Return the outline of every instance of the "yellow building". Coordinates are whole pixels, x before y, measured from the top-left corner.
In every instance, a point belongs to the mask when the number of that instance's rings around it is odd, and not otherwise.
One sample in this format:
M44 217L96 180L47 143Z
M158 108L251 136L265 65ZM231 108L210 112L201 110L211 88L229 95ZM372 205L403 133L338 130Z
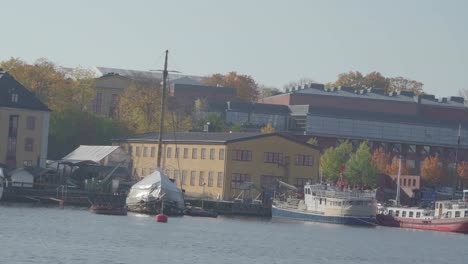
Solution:
M19 167L37 165L45 168L46 162L50 111L37 97L18 82L8 73L0 69L0 162L5 164L12 168Z
M176 183L185 191L187 196L217 199L230 200L242 193L255 197L261 192L272 191L278 180L300 187L308 181L314 182L318 181L319 150L312 146L295 140L278 133L265 134L257 133L223 133L201 132L187 132L183 133L169 133L163 138L163 147L162 166L170 178L175 179ZM148 133L124 139L115 140L113 144L122 146L131 156L133 163L133 175L137 178L147 175L156 168L158 139L158 133Z

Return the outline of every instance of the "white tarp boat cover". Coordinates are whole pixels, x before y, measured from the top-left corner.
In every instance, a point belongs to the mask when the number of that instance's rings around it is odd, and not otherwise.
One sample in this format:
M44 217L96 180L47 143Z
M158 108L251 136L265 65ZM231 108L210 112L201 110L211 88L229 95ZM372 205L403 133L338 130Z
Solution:
M145 177L141 180L132 186L130 191L127 197L127 204L136 204L140 202L147 202L158 198L165 194L163 198L164 202L169 202L176 205L183 210L184 206L184 202L183 195L182 191L178 188L176 184L172 182L169 178L158 170L155 170L153 173Z

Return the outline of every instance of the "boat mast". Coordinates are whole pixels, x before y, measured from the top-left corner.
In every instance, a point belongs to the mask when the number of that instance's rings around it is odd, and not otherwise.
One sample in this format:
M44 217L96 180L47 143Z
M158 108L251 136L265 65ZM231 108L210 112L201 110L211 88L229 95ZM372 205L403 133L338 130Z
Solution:
M458 154L460 145L461 137L461 123L459 123L458 133L457 146L455 154L455 171L454 184L452 192L452 201L454 198L455 190L458 186L458 176L459 178L458 171Z
M162 79L163 85L162 89L161 104L161 110L159 135L158 144L158 145L157 168L161 170L162 147L162 138L164 130L164 123L165 105L166 89L166 85L168 73L167 68L168 54L168 50L166 50L165 53L165 60L163 74L163 81Z
M397 188L396 197L395 202L396 200L396 205L397 207L400 206L400 183L401 169L402 161L402 157L400 154L399 159L399 164L397 180Z

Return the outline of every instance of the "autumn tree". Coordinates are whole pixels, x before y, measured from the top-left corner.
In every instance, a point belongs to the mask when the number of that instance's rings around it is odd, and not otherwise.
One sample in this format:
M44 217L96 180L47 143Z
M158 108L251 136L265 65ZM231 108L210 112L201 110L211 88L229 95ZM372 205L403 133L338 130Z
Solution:
M372 160L374 165L380 173L387 173L387 171L389 164L391 158L389 153L386 153L384 149L382 148L377 148L379 149L375 149L372 155Z
M356 151L356 152L351 154L349 159L346 164L346 169L345 174L349 183L353 185L359 186L360 188L365 187L375 187L377 184L377 180L378 170L374 164L372 160L372 156L367 142L362 142Z
M462 183L468 181L468 163L467 161L463 161L458 164L457 169L458 176L459 176Z
M205 85L216 86L232 87L236 89L237 97L243 100L251 102L257 102L260 94L258 85L253 78L249 75L242 75L235 72L230 72L226 75L220 74L214 74L210 76L203 79L203 82Z
M269 87L261 86L260 89L260 97L261 99L272 96L277 95L283 93L277 88L273 87Z
M389 90L394 91L412 91L416 94L422 94L423 92L423 83L413 80L399 76L400 77L397 77L389 78Z
M421 176L422 178L428 185L433 187L437 185L441 182L442 178L443 172L441 165L439 163L439 159L436 155L432 157L427 157L425 158L423 166L421 170Z
M318 147L318 141L316 137L311 137L307 142L307 144Z
M349 86L359 90L359 89L363 89L368 88L364 85L366 85L364 78L364 76L358 71L350 71L346 73L342 73L338 75L338 79L332 84L336 87L341 86Z
M374 71L366 75L363 79L364 87L369 88L380 88L384 89L385 92L390 92L390 90L389 79L385 77L379 72Z
M267 125L261 128L261 133L273 133L277 130L271 125L273 124L269 123Z
M349 158L352 151L352 144L348 141L342 143L337 147L333 148L333 147L327 149L321 157L320 160L320 168L326 180L330 182L335 182L339 179L340 171L341 166L347 162Z
M400 166L400 160L398 157L394 157L392 160L391 164L387 166L386 173L390 175L398 175L398 171ZM408 175L410 171L410 169L404 161L402 161L401 164L401 172L400 170L401 175Z

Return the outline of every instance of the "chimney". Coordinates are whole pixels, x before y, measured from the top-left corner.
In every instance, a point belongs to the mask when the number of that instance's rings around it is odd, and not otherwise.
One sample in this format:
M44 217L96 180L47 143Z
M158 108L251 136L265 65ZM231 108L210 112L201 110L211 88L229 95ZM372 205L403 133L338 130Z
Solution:
M309 88L321 90L324 90L325 89L325 85L323 84L314 83L310 83L309 86Z
M448 98L444 97L440 99L439 98L439 102L443 103L447 103L447 99Z

